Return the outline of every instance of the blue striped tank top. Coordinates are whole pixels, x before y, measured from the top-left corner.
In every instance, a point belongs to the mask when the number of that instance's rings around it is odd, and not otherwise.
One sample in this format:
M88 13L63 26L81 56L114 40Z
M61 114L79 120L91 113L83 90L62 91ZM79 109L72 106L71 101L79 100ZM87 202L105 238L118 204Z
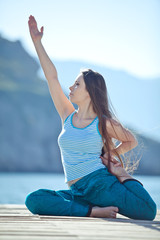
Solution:
M98 122L99 124L98 116L87 126L83 128L78 128L73 125L72 120L73 116L76 112L76 110L68 116L64 122L61 133L58 137L58 144L60 148L62 163L64 171L65 177L65 182L67 182L75 179L80 178L92 172L105 167L102 162L100 158L101 152L103 145L102 138L98 128Z

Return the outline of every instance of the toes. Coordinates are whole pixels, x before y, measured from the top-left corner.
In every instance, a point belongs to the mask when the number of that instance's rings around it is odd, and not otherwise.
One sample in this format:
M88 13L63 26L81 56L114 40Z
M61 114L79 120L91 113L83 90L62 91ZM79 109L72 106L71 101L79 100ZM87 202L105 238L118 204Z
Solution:
M117 213L114 212L113 215L114 219L115 217L116 219Z
M119 212L119 211L118 207L112 207L113 211L118 212Z
M116 218L116 213L111 213L111 218Z
M114 207L114 211L116 212L120 212L119 211L118 207Z
M119 212L119 210L116 206L116 212Z

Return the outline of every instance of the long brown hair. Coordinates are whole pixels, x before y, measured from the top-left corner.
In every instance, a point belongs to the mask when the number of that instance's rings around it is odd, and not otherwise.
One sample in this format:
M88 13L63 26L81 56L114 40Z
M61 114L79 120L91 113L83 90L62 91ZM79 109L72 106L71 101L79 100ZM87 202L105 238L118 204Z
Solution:
M101 134L103 143L102 154L103 155L106 151L108 154L108 169L110 172L111 151L112 150L117 157L121 163L123 168L127 171L133 173L133 172L138 166L139 160L134 162L134 163L131 167L130 160L131 154L133 155L133 151L129 156L128 154L127 159L124 154L123 156L123 160L117 151L115 149L115 139L113 142L113 139L107 134L106 121L107 119L112 125L112 126L114 130L114 125L112 124L112 120L116 124L122 127L122 130L124 127L120 122L116 116L112 108L113 108L111 102L109 105L108 94L106 84L104 79L102 75L90 69L84 69L80 71L83 75L84 81L86 86L86 90L87 90L90 96L94 112L97 114L99 121L99 130ZM126 133L124 132L125 136L127 137ZM117 136L116 132L115 133ZM135 136L133 133L132 134Z

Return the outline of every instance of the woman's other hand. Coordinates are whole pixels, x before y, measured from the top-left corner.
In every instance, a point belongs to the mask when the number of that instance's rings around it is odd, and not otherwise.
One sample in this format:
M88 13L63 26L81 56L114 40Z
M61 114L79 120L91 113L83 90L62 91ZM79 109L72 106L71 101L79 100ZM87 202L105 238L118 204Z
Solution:
M127 179L134 179L131 175L130 176L122 166L120 162L119 162L115 159L113 159L113 156L110 163L110 171L109 171L112 175L116 176L118 180L122 183ZM105 156L105 153L103 157L102 156L100 157L102 160L103 164L107 166L106 164L108 164L108 160Z
M100 156L102 160L102 163L106 166L108 167L108 153L106 153L102 156ZM111 154L111 161L116 164L120 162L118 161L117 161L115 157Z
M122 168L122 166L120 162L116 160L113 156L111 156L110 169L110 173L116 176L118 176L122 174L122 171L124 174L124 168ZM100 156L100 157L102 161L103 164L108 167L108 154L106 153L102 156L104 157Z
M34 42L40 41L41 40L43 35L43 31L44 27L41 27L40 32L37 27L37 23L35 19L32 15L30 15L28 23L29 27L30 34L33 41Z

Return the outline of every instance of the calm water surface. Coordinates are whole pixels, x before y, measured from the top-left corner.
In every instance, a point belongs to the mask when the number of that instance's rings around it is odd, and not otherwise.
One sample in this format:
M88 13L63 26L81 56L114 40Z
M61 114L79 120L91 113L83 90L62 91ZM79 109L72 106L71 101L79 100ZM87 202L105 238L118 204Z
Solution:
M57 174L31 173L0 173L0 204L24 204L25 200L27 194L41 188L49 189L54 190L68 189L68 187L66 183L65 185L64 179L64 175L62 174ZM155 202L156 202L158 209L160 209L160 176L139 176L135 175L133 177L142 182L144 187L149 193Z

